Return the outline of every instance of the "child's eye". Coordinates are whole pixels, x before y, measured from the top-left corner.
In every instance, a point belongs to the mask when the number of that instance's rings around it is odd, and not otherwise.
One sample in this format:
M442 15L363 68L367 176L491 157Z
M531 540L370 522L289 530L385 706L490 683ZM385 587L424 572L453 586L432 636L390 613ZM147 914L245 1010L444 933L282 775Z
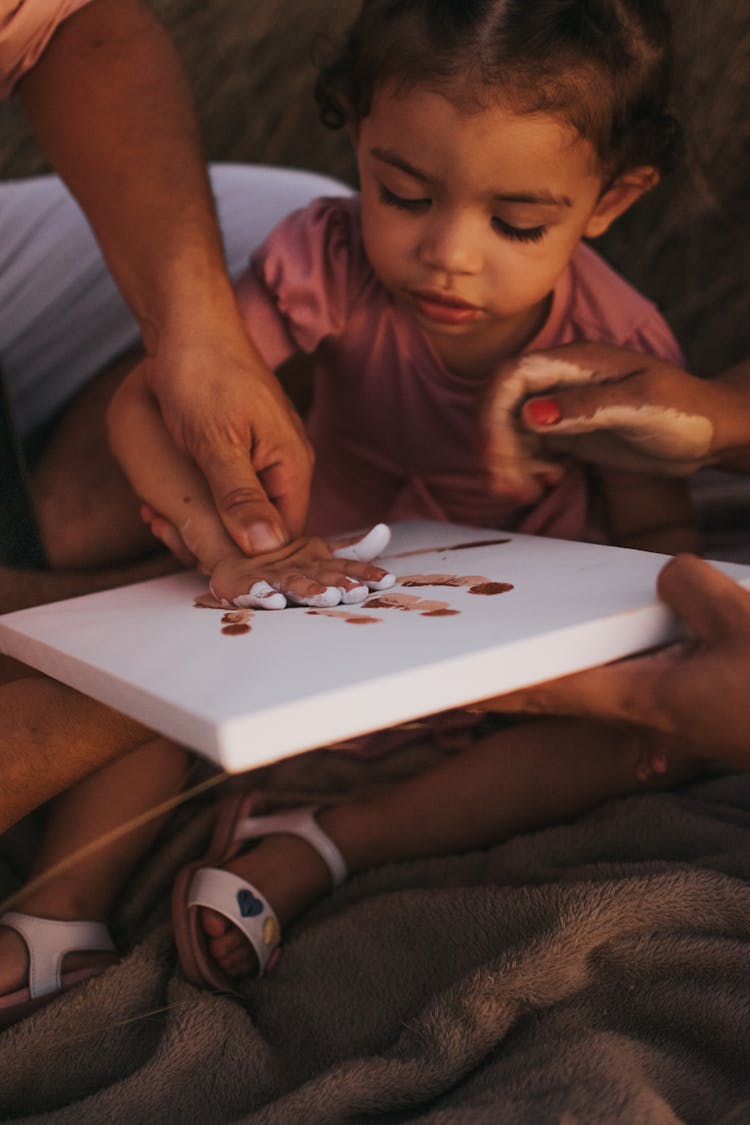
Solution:
M380 201L388 205L393 206L408 211L421 211L430 206L431 202L430 198L421 198L413 199L399 196L392 192L381 183L379 189Z
M543 225L528 228L518 227L514 226L495 216L492 220L492 224L493 228L496 232L509 239L521 242L539 242L543 238L547 231L547 227Z

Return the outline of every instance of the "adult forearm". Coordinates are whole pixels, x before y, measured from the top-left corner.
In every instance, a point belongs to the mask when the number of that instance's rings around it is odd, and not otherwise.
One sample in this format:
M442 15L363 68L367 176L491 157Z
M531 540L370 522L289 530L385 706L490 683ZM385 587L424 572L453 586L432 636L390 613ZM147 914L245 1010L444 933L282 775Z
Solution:
M43 146L87 214L121 290L141 324L149 350L155 350L160 333L173 327L174 318L209 316L231 296L189 89L179 59L166 33L139 0L96 0L64 21L38 63L19 84L25 110Z
M211 494L204 515L209 523L218 516L239 547L248 554L276 549L304 528L313 461L302 425L248 336L227 272L191 98L180 62L165 32L140 0L94 0L62 22L40 60L20 83L20 93L30 119L50 157L86 212L118 285L140 323L149 358L145 367L148 389L156 400L170 439L204 474Z

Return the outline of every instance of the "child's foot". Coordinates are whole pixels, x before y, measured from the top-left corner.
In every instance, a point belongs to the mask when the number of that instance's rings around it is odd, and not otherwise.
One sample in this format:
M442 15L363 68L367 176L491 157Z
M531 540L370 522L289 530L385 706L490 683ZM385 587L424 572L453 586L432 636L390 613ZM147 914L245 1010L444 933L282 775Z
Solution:
M305 840L289 834L277 834L259 839L250 849L223 864L224 868L251 884L269 901L283 927L331 889L331 875L319 853ZM200 923L207 939L208 952L225 974L233 979L240 979L258 973L258 959L252 947L243 934L222 915L205 908L200 911ZM327 832L327 809L315 815L319 826Z
M0 926L0 996L28 987L29 977L29 958L26 944L17 932L4 926ZM112 963L112 957L110 953L91 951L73 951L63 956L62 970L63 974L101 964L104 968Z
M10 1027L53 1001L63 992L99 975L119 960L109 933L104 923L70 918L49 918L44 915L10 911L0 916L0 1028Z

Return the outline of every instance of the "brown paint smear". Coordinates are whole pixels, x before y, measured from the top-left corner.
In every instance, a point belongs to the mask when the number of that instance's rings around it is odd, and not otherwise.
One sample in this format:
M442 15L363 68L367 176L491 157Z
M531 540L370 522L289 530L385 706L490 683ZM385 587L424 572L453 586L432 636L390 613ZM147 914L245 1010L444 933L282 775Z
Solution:
M491 596L501 594L509 591L514 588L512 584L503 582L487 581L473 586L467 591L471 594Z
M390 559L394 559L410 557L423 554L434 553L441 553L449 551L458 551L481 547L507 544L512 541L509 537L467 542L449 546L443 546L417 549L387 556Z
M494 581L482 576L458 576L439 574L430 574L428 575L416 575L402 576L398 580L401 585L407 587L434 586L459 587L469 587L468 593L488 596L504 593L514 588L511 583Z
M345 623L354 624L362 624L379 623L383 620L377 617L362 615L352 616L349 611L345 610L325 609L307 609L306 614L314 616L324 616L343 619Z
M365 601L364 606L368 608L398 609L407 612L418 612L424 616L438 611L449 610L451 614L460 612L454 610L445 602L424 599L416 595L395 593L378 594L374 599Z
M222 616L221 620L223 627L221 631L223 635L243 635L251 632L251 627L249 623L253 615L253 609L244 609L240 610L234 610L227 612Z
M199 608L221 609L226 608L214 595L207 591L206 593L195 597L193 601L194 607Z
M397 580L400 585L406 587L440 586L449 587L461 587L472 586L490 581L484 576L475 575L471 576L461 576L446 574L418 574L399 577Z

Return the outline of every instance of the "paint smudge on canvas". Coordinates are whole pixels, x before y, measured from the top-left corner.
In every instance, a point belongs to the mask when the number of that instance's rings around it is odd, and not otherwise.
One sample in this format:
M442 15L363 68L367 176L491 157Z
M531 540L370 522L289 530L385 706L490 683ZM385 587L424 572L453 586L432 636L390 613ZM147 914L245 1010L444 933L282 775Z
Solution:
M407 588L412 587L440 586L457 588L471 586L489 581L486 577L478 575L462 576L447 574L415 574L402 576L397 579L398 584Z
M353 615L349 610L323 609L308 609L305 615L316 616L324 616L342 619L347 623L352 624L361 624L380 623L383 619L369 615Z
M509 537L492 539L471 541L448 546L440 546L416 549L386 556L391 559L403 558L432 553L442 553L450 551L460 551L475 548L490 546L502 545L512 542Z
M197 608L222 609L226 607L210 592L205 593L195 597L192 604Z
M492 596L508 592L514 588L512 584L505 582L500 582L487 580L469 588L469 594L479 595Z
M234 610L224 613L221 619L223 627L221 631L223 635L243 635L251 632L250 621L253 615L253 609L246 609L242 610Z
M424 615L440 610L452 610L451 606L447 602L430 600L414 595L391 592L385 594L378 594L375 598L369 599L363 603L366 608L396 609L407 612L417 612Z
M441 574L430 574L426 575L413 575L403 576L398 579L399 584L405 587L421 587L434 586L457 587L468 587L471 594L478 594L488 596L508 592L514 588L512 583L491 580L483 576L461 576Z

